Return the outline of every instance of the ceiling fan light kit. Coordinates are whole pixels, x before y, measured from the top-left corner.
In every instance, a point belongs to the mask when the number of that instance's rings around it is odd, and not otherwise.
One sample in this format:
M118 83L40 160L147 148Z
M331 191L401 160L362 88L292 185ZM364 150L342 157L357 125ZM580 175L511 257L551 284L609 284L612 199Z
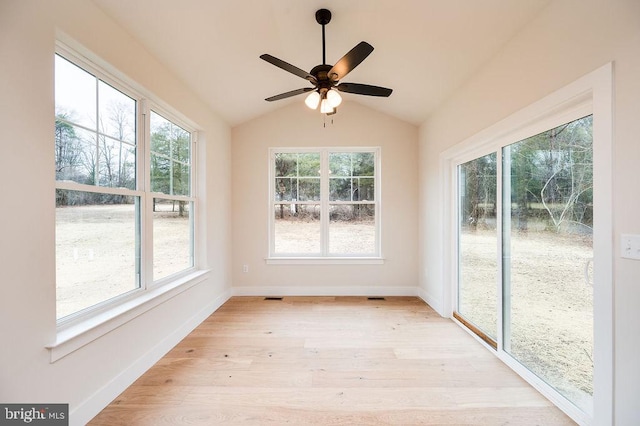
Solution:
M306 97L305 102L305 104L311 109L317 109L318 105L320 104L321 98L321 97L318 91L313 91Z
M325 27L331 20L331 12L326 9L320 9L315 13L316 20L322 27L322 43L323 63L314 67L309 73L282 60L268 54L262 54L260 58L284 70L309 81L314 86L294 90L264 99L269 102L287 98L309 92L305 99L305 104L310 108L316 110L320 105L320 113L328 115L335 114L337 107L342 103L342 97L337 91L354 94L381 97L387 97L391 95L392 89L364 84L354 83L340 83L340 80L362 62L374 50L371 45L363 41L358 44L345 55L333 66L326 64Z
M326 100L329 105L333 108L337 108L341 103L342 102L342 98L337 91L333 90L329 90L326 94Z

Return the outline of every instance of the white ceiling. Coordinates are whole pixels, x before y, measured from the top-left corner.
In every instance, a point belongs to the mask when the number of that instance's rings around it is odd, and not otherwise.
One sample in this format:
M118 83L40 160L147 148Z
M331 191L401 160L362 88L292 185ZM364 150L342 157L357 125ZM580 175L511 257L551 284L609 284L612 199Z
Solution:
M265 102L264 98L311 84L258 58L261 54L268 53L307 71L322 62L321 26L315 21L315 10L327 7L333 14L332 20L326 27L327 62L333 64L360 41L366 41L375 47L373 53L341 81L369 84L392 88L393 92L389 99L343 93L344 97L417 125L423 122L429 114L480 67L494 55L528 22L551 0L226 0L93 0L99 7L121 25L230 124L234 126L292 102L304 102L304 95L274 102Z

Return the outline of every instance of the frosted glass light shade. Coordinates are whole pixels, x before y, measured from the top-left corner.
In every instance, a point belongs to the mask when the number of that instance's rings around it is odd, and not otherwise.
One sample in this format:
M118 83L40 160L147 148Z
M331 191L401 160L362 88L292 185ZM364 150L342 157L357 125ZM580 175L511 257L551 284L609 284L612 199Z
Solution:
M313 91L307 96L305 100L305 103L309 108L313 109L317 109L318 106L320 102L320 95L317 91Z
M333 107L332 107L327 99L322 99L320 106L320 112L326 114L327 114L335 112Z
M339 93L335 90L329 90L326 95L326 98L329 104L332 108L335 108L339 106L342 101L342 99Z

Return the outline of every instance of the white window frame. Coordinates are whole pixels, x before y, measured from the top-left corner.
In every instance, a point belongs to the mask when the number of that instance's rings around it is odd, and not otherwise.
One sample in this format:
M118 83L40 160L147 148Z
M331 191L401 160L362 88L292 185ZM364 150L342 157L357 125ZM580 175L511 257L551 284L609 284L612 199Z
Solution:
M500 359L580 425L612 424L613 420L613 269L612 172L613 64L609 63L501 121L442 153L440 157L443 209L443 224L444 282L442 302L445 316L451 317L457 302L458 272L457 268L458 250L456 242L458 229L457 216L457 166L492 152L497 152L500 160L503 147L584 116L593 114L594 215L594 232L593 236L594 264L593 292L594 304L594 380L593 413L583 412L566 398L519 363L502 348L502 316L498 314L498 350L494 352ZM498 271L502 271L502 230L498 226ZM502 200L502 186L500 182L502 162L498 160L498 176L497 199ZM498 310L503 306L501 282L497 282ZM489 349L489 345L455 319L452 319ZM498 210L498 224L502 221L500 208Z
M196 239L199 234L194 230L197 224L196 217L198 205L197 190L197 182L195 168L197 161L197 132L190 124L186 123L164 107L154 102L146 102L145 108L143 112L145 132L144 157L146 164L150 164L151 147L150 132L150 114L153 112L189 132L191 137L190 146L191 153L190 162L190 196L166 194L161 192L151 192L151 179L150 166L145 167L144 182L145 188L149 188L148 195L145 199L144 208L145 219L149 229L144 240L147 252L151 254L142 258L146 276L149 277L150 286L155 286L170 282L174 279L191 272L197 269L196 258ZM191 233L190 239L191 243L191 267L168 276L157 279L153 279L153 202L154 198L173 201L183 201L191 203L193 208L189 210L189 217Z
M284 147L280 148L274 147L269 149L268 210L269 224L268 253L266 264L331 264L342 263L365 264L383 264L381 249L381 147ZM308 204L320 204L321 250L320 254L288 253L275 253L275 226L274 205L279 204L275 199L275 157L276 153L320 153L321 169L320 180L321 192L320 201ZM368 254L329 254L329 204L373 204L375 213L375 236L376 240L374 253ZM329 201L329 168L328 159L330 153L357 153L366 152L374 154L374 201Z
M136 101L136 189L111 188L56 180L54 188L87 192L117 194L140 197L140 253L141 263L139 284L138 288L56 320L56 340L48 345L51 363L61 358L180 293L203 281L208 277L209 271L200 266L203 255L197 251L200 246L198 239L199 203L197 182L198 170L197 125L90 51L64 34L58 34L55 53L130 97ZM190 194L186 196L150 192L150 114L151 110L191 133L190 184ZM191 202L193 208L189 211L191 226L191 249L193 266L158 280L153 281L153 198Z

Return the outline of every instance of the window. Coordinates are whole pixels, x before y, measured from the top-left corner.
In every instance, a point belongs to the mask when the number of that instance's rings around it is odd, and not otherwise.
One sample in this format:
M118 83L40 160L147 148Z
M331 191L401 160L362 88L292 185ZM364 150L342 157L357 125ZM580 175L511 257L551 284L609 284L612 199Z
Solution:
M193 266L193 234L192 213L195 200L191 195L191 133L151 110L150 119L151 138L150 169L150 177L151 189L154 193L153 202L153 278L159 279Z
M271 215L270 257L335 258L363 258L380 257L379 238L379 148L337 149L271 149L270 206Z
M193 132L166 113L157 113L155 105L96 65L81 59L66 47L59 46L55 58L55 145L56 181L56 283L58 320L65 319L95 307L146 291L163 279L190 271L194 266L194 214L196 199L193 193Z

